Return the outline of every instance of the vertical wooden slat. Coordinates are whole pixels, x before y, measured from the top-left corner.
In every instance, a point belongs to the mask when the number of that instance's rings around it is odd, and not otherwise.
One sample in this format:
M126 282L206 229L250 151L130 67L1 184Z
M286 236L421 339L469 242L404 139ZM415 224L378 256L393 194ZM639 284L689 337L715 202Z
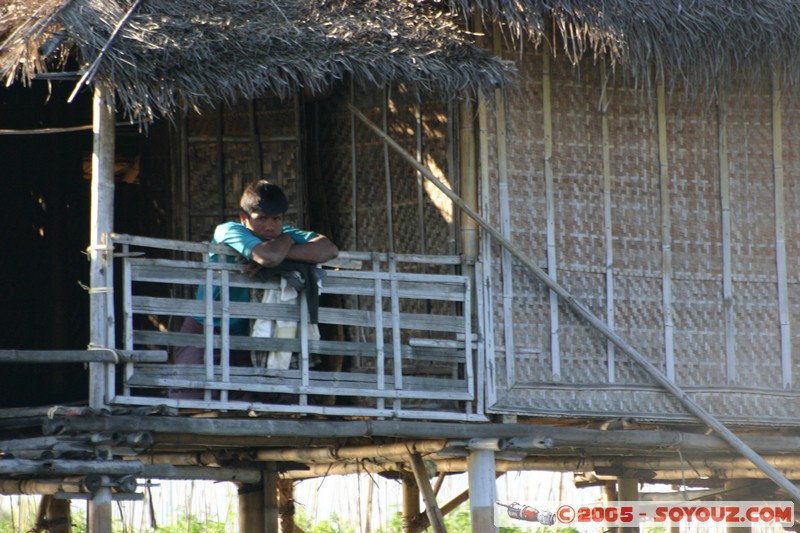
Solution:
M221 309L220 332L221 340L220 359L222 383L230 383L230 330L229 323L230 319L229 274L229 270L221 270L221 293L220 297ZM220 400L224 402L228 400L228 391L223 389L220 393Z
M205 340L204 361L206 378L209 382L213 380L213 367L214 349L213 345L214 337L213 304L213 272L210 268L206 270L205 291L205 307L204 330ZM207 401L211 401L211 390L205 389L203 398ZM205 260L210 262L209 254L206 254Z
M718 121L720 189L723 277L723 303L725 347L726 377L729 383L735 382L737 378L736 367L735 348L732 270L731 243L730 173L728 155L727 116L727 104L725 92L721 87L718 91Z
M543 48L542 84L544 139L544 159L543 164L545 180L546 212L546 241L548 274L553 280L557 280L557 264L555 234L555 222L556 218L552 164L552 111L550 49L546 42ZM551 367L554 381L560 380L560 354L558 296L552 289L549 293L550 317Z
M498 167L498 196L500 223L500 232L507 239L511 240L511 225L510 218L507 143L506 104L503 91L496 88L495 95L496 144ZM515 357L514 334L512 257L510 252L502 247L501 259L503 306L504 353L506 370L506 382L509 389L515 385ZM502 53L501 29L496 24L493 34L493 53L499 57ZM491 275L489 268L486 275ZM488 316L493 315L489 309Z
M309 368L310 362L308 329L309 325L309 312L307 300L304 293L300 297L300 318L298 326L300 345L301 349L300 354L301 381L303 389L309 388ZM308 394L300 394L299 403L302 407L308 405Z
M376 373L377 389L381 391L385 390L385 361L383 321L383 304L382 285L380 271L380 260L378 254L372 253L372 269L374 276L374 302L375 324L376 362ZM384 397L377 399L377 410L383 410L385 405Z
M790 387L792 383L791 326L789 310L785 234L785 200L782 134L782 90L779 69L773 69L772 80L772 122L774 195L777 283L779 306L781 349L782 383L783 387Z
M465 365L464 371L467 387L467 391L472 398L476 398L475 389L475 382L481 385L485 383L485 377L482 351L478 349L478 357L475 363L477 367L477 379L474 375L473 360L472 329L472 313L469 311L472 307L472 296L473 292L472 288L471 279L467 277L464 283L464 321ZM482 279L482 261L475 264L475 279ZM480 393L476 399L478 404L478 413L483 413L483 395ZM479 310L481 301L481 291L479 286L475 290ZM472 402L468 401L466 406L467 410L465 414L469 415L472 410Z
M115 268L113 254L113 241L108 233L105 238L108 250L105 257L106 262L104 287L105 305L107 311L106 328L106 347L112 349L116 348L116 314L115 316L114 274ZM116 396L116 365L110 364L105 365L106 377L106 403L111 404Z
M657 86L657 107L659 158L660 193L661 205L661 237L662 259L662 303L664 327L664 345L665 367L667 378L674 381L675 373L673 333L672 288L671 217L671 208L668 157L668 144L666 122L666 101L664 83L664 79L659 79Z
M604 60L601 64L601 119L602 141L603 179L603 193L605 265L606 297L606 322L611 330L615 330L615 310L613 260L614 262L611 186L610 141L608 118L608 108L609 104L608 89L609 81ZM607 341L607 383L615 383L615 363L616 347L611 341Z
M132 289L133 286L131 266L127 256L130 249L129 245L124 245L122 251L123 258L122 267L122 297L123 319L123 334L124 338L123 343L124 349L129 350L133 350L133 331L134 327L133 318ZM125 378L123 384L123 394L127 396L130 395L130 388L127 384L134 371L132 362L125 365Z
M403 390L402 363L402 355L400 319L400 313L399 290L397 276L397 256L391 252L388 256L388 264L390 288L391 293L390 298L392 329L393 365L394 390ZM401 405L400 399L395 399L393 406L396 413L400 413Z

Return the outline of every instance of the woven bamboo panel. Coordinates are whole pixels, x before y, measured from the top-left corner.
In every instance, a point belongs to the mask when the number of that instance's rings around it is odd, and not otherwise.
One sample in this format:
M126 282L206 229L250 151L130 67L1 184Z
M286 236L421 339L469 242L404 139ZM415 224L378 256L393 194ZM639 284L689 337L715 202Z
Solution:
M225 142L223 146L224 198L226 211L238 212L240 204L240 198L245 185L256 179L253 148L249 143L241 143Z
M727 383L726 371L724 321L721 282L717 280L706 281L688 280L675 280L673 284L673 318L676 334L674 339L676 366L676 382L681 386L720 384Z
M677 278L687 277L691 278L712 276L721 280L722 271L721 212L719 177L719 125L716 108L702 105L682 103L678 97L674 95L667 100L667 129L669 182L670 196L671 249L673 276Z
M216 174L216 148L213 143L189 144L189 166L191 195L190 196L190 211L203 211L219 209L220 200L219 181Z
M570 269L579 268L602 269L604 265L603 228L603 200L602 133L597 111L599 81L595 79L598 73L596 69L573 69L568 62L551 62L552 121L553 129L552 165L556 222L556 240L557 262L559 268Z
M718 108L705 102L687 102L675 92L667 95L666 135L669 212L662 214L658 127L655 97L612 81L608 112L613 246L614 312L617 332L661 370L665 371L664 287L668 287L672 317L676 382L723 420L749 424L762 417L790 424L800 396L793 390L773 393L782 373L775 220L776 195L772 129L772 101L768 90L750 88L730 97L726 107L730 191L734 381L728 383L723 282L722 203ZM559 310L559 353L562 375L559 381L551 375L550 314L547 294L524 269L514 268L514 379L507 384L499 259L491 265L498 378L498 412L529 412L567 416L636 416L658 420L691 420L668 394L653 387L653 379L618 351L614 385L607 382L607 347L563 306ZM561 284L601 319L606 315L604 259L601 116L596 107L601 94L595 66L582 64L579 72L563 62L552 66L553 168L558 276ZM540 58L529 53L520 61L524 80L519 92L508 98L510 205L513 241L530 257L544 263L545 192L542 171L543 128ZM784 186L777 196L785 208L785 220L789 313L793 354L800 353L800 217L800 147L793 140L800 136L800 102L785 97L781 100ZM800 379L800 356L793 355L791 363L793 383ZM662 272L663 252L670 253L672 272ZM670 224L669 242L662 242L662 221ZM498 193L497 187L489 187L493 200Z
M649 389L610 387L540 387L523 390L519 389L509 393L502 391L498 404L492 408L493 412L534 413L538 415L569 417L596 417L599 413L604 419L627 417L643 421L696 422L695 418L678 403L674 396L656 388ZM700 405L709 406L709 411L723 423L734 425L741 424L772 427L785 426L796 426L796 414L800 406L800 397L773 389L743 390L728 388L706 390L687 388L688 396ZM594 404L603 406L602 412L595 408Z
M324 182L330 185L330 201L332 224L339 229L338 243L340 247L353 250L388 251L390 231L388 214L391 205L392 236L395 251L399 253L418 253L422 252L446 254L450 252L450 223L427 191L423 191L422 217L420 219L419 184L414 168L391 150L387 152L379 138L359 121L354 127L355 147L351 142L350 118L345 108L348 99L346 94L339 94L318 107L321 158L327 163L321 170ZM389 134L409 153L416 154L416 96L395 87L386 108ZM423 158L441 168L447 168L447 118L441 104L422 102ZM355 99L359 108L371 121L380 126L384 124L383 107L384 95L379 91L357 92ZM391 187L391 199L387 195L387 165ZM357 181L353 198L353 170Z
M780 364L781 350L776 285L772 283L747 282L734 284L734 311L736 358L736 368L739 378L738 382L743 385L754 385L775 386L780 383L781 368Z

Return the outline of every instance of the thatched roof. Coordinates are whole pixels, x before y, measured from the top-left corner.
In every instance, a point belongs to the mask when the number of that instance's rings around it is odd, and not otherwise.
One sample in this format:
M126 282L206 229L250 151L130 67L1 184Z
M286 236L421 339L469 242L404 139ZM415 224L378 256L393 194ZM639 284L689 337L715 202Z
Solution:
M772 66L778 67L785 84L796 89L800 84L800 63L795 59L800 45L800 3L796 0L448 0L464 13L476 8L489 20L502 22L517 39L532 39L537 42L546 37L554 41L554 52L564 54L574 61L586 56L601 56L637 80L651 80L654 72L664 76L668 82L681 84L689 90L704 89L714 90L718 82L759 83L769 79Z
M477 12L488 23L499 21L516 42L552 40L554 52L576 61L586 56L602 57L637 81L650 82L653 71L688 88L715 88L719 80L768 80L772 66L778 66L787 86L800 86L800 63L793 58L800 46L800 3L795 0L51 0L5 0L0 5L0 77L17 81L57 67L57 57L68 49L76 52L84 70L99 57L90 79L111 84L130 115L142 121L199 102L274 92L282 96L298 88L316 92L347 76L362 85L381 85L402 82L418 89L451 96L482 90L507 82L514 68L473 45L472 37L460 29ZM63 36L62 45L53 50L43 45ZM130 15L109 45L110 38L130 9Z
M7 35L0 47L0 77L27 80L45 70L59 68L56 56L72 49L85 69L102 55L90 77L115 87L120 102L134 119L149 120L153 114L170 115L178 108L202 102L275 93L284 97L299 88L316 93L348 75L358 84L380 86L400 82L417 89L451 97L503 85L514 72L513 64L498 59L473 44L472 37L462 32L452 14L437 3L406 0L146 0L11 0L0 6L0 35ZM61 36L63 43L51 51L48 43Z

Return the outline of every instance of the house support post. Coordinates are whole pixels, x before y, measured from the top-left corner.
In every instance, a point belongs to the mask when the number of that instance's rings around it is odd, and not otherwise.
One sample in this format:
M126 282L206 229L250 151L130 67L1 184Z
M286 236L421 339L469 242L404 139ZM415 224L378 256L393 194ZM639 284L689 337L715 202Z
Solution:
M238 489L239 517L239 532L244 533L270 533L279 531L278 486L278 478L277 473L269 471L263 471L261 483L249 484L239 484Z
M88 529L89 533L108 533L112 531L112 496L109 476L101 476L100 488L93 494L88 506Z
M624 478L618 478L617 485L618 501L628 502L637 501L639 500L638 486L638 482L636 479ZM637 533L640 527L636 526L637 527L622 527L617 529L621 533Z
M109 316L113 309L109 309L107 272L108 266L108 237L113 229L114 179L113 171L115 154L115 123L113 97L103 85L99 83L95 86L93 104L93 141L91 197L90 234L89 254L90 264L90 342L90 348L109 348L109 325L113 328L113 320ZM91 407L98 409L107 405L107 364L99 363L90 363L90 379L89 402Z
M402 521L402 533L421 533L422 530L418 522L420 514L420 493L414 477L410 475L407 475L402 478L402 502L403 506Z
M41 497L40 503L35 526L36 531L47 531L50 533L70 533L71 529L71 522L70 501L66 499L56 499L51 494L46 494Z
M90 334L89 349L113 347L113 304L109 303L112 295L108 273L110 252L108 238L113 229L115 134L115 120L113 93L101 83L97 83L94 90L93 105L93 141L89 256L90 260ZM104 483L95 493L88 505L89 522L88 527L90 533L104 533L112 531L112 497L107 476L103 476ZM104 407L108 401L109 386L113 381L113 376L109 376L110 365L103 363L90 363L89 406L96 409Z
M280 528L281 533L295 533L295 526L294 517L295 509L293 493L294 487L294 481L283 479L278 481L279 499Z
M472 449L469 454L468 465L468 479L470 499L470 511L472 530L489 533L498 531L494 522L494 516L496 497L496 480L494 452L490 450Z

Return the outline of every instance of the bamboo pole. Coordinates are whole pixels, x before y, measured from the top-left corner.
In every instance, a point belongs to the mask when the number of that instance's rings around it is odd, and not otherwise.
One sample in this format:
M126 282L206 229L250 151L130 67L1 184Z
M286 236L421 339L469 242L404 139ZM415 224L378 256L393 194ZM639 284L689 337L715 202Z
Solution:
M553 151L552 146L552 113L550 48L549 43L546 39L543 46L542 87L542 100L544 136L544 156L543 165L545 181L547 273L552 280L556 281L558 272L555 236L555 197L552 164ZM551 369L553 379L558 382L561 378L559 328L558 294L550 289L549 294L550 315Z
M664 326L664 361L667 379L674 381L675 377L674 348L674 327L672 297L673 290L672 285L672 254L671 247L672 235L670 181L669 173L667 128L665 87L663 78L659 78L657 86L657 112L659 156L659 167L661 214L662 282L662 307Z
M66 416L52 421L58 431L74 432L85 431L148 431L158 435L154 438L161 442L172 442L187 434L194 437L213 438L218 446L232 446L247 438L250 446L259 447L257 438L262 437L264 445L270 445L281 437L320 439L350 438L368 436L373 438L440 439L466 440L474 437L497 438L523 437L532 441L551 439L553 450L577 447L586 447L622 450L648 449L667 453L675 450L705 452L722 452L730 450L731 444L721 436L658 430L631 430L617 431L522 424L479 423L473 424L388 420L346 420L334 422L309 420L197 418L162 416L158 417L121 415L112 417ZM741 438L748 446L763 453L800 453L800 437L771 435L746 435Z
M496 481L495 452L488 450L471 450L467 462L468 483L470 490L470 511L472 530L489 533L497 532L497 528L494 523L494 513L496 498Z
M413 453L408 456L408 460L413 472L416 484L420 491L425 505L425 509L428 522L434 533L446 533L442 511L439 507L434 493L431 486L422 458L418 453Z
M495 89L495 98L496 144L498 167L498 197L501 234L507 239L511 240L511 222L510 218L507 144L507 132L505 95L501 89ZM504 351L506 371L506 381L509 388L513 387L516 379L515 364L514 328L513 309L513 283L512 256L506 248L501 248L501 260L503 304ZM493 53L500 58L502 54L501 28L495 23L493 35Z
M427 454L440 452L449 445L446 440L432 440L430 441L411 441L396 443L336 448L329 447L321 448L287 448L275 450L268 449L256 451L254 456L256 460L263 461L332 462L343 460L357 460L365 457L376 458L383 458L395 460L406 456L410 453Z
M459 108L460 138L459 136L460 158L459 187L462 195L463 201L473 209L477 209L477 190L475 150L474 117L472 107L468 101L460 103ZM477 233L478 229L474 220L462 212L459 220L461 228L461 248L463 256L468 265L473 264L477 256L478 237ZM424 168L427 172L427 167L417 164L417 170Z
M730 195L730 172L728 156L727 117L727 103L725 91L721 86L718 91L718 121L720 189L722 254L723 266L723 301L725 336L725 347L726 375L728 383L736 382L735 347L733 297L732 266L731 253L731 218Z
M611 186L610 140L608 118L608 109L609 105L608 88L609 82L605 60L601 64L601 81L602 85L601 104L602 153L603 167L603 194L605 263L606 297L606 319L609 329L615 330L614 274L613 269L614 261ZM608 383L614 383L616 376L615 346L612 341L607 341L607 377Z
M667 376L651 363L647 359L575 298L536 264L504 237L499 232L433 175L426 167L418 169L470 217L480 224L485 230L529 269L547 286L560 296L569 307L644 369L651 377L679 400L682 405L716 432L737 451L750 460L778 485L786 490L794 501L800 502L800 490L767 463L730 430L708 411L693 400ZM386 135L355 108L350 107L351 111L411 164L418 165L414 158L405 152L390 136Z
M9 362L31 364L74 363L95 363L124 364L130 362L161 363L167 362L168 353L163 350L121 350L109 348L98 348L87 350L0 350L0 364Z
M114 181L115 137L114 100L113 93L101 84L97 84L94 91L93 104L93 147L91 193L90 236L89 254L90 262L90 348L108 349L111 341L108 337L108 324L112 319L113 308L109 309L106 292L113 291L112 287L107 286L105 272L108 267L110 243L108 237L113 229L114 209ZM102 408L106 406L107 378L106 365L101 363L90 363L90 376L89 403L92 408Z
M112 299L113 286L107 275L112 260L110 236L113 229L114 217L115 112L113 91L99 82L94 88L93 105L93 143L89 255L90 259L90 329L89 348L94 349L114 348L113 330L114 310ZM95 409L103 409L112 398L114 384L113 367L104 363L89 363L89 406ZM110 531L112 518L110 488L99 489L89 504L87 525L90 533Z
M779 68L775 67L772 74L772 120L773 166L775 223L776 270L779 311L781 348L782 386L788 389L792 384L792 358L791 317L789 307L789 298L785 234L785 198L782 131L782 92Z

